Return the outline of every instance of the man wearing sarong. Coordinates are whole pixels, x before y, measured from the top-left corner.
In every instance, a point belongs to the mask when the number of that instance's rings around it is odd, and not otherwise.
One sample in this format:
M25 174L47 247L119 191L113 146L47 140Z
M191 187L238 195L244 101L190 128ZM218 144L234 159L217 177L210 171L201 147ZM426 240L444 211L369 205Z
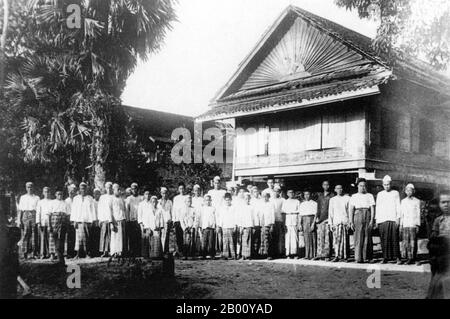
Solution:
M224 203L224 196L226 192L224 189L221 189L221 180L219 176L215 176L213 180L213 189L209 190L208 193L211 197L212 204L211 205L215 208L217 217L218 219L218 213L219 209ZM220 226L216 225L217 228L215 232L216 236L215 243L216 252L221 253L223 246L223 234L222 230Z
M438 201L439 208L440 214L434 221L432 229L431 237L443 237L450 241L450 192L443 192L439 194Z
M260 256L269 260L273 259L274 254L274 250L273 248L274 244L273 239L274 228L275 218L275 206L274 202L270 200L271 196L270 192L266 192L263 196L263 201L260 205L260 217L262 221L261 245L260 252Z
M173 211L172 218L176 241L177 245L176 249L176 255L179 256L183 254L184 248L184 232L181 226L183 216L183 212L185 209L186 204L185 185L183 182L179 182L177 192L179 193L173 199Z
M329 181L325 180L322 184L323 192L319 194L317 201L318 206L318 210L316 215L317 237L317 255L316 259L322 259L329 260L331 254L332 242L330 230L330 227L328 223L328 218L329 202L333 195L329 190L330 186Z
M331 261L336 262L340 260L347 260L349 257L350 248L349 241L349 236L348 232L349 224L349 214L348 210L350 197L344 194L342 185L337 184L335 187L336 196L332 197L329 202L328 224L331 228L333 235L333 242L335 258Z
M127 197L125 201L127 214L126 229L126 242L125 247L130 257L136 257L140 255L141 251L141 228L138 223L138 208L139 204L142 200L142 198L139 194L138 183L131 183L131 195Z
M18 218L22 232L21 245L22 243L22 252L25 259L29 257L33 258L37 257L39 252L38 247L39 247L38 238L38 230L36 224L36 211L38 203L40 199L38 195L34 195L34 190L32 182L27 182L25 186L27 193L21 196L19 200L18 209Z
M40 245L40 258L43 259L48 257L49 253L49 233L48 231L50 214L51 214L52 201L50 198L50 191L49 187L43 187L43 198L38 202L36 212L36 224L39 231Z
M240 187L237 194L236 199L233 200L232 204L235 209L236 214L237 234L236 233L237 241L236 245L237 247L237 252L238 258L242 258L242 236L243 228L241 222L242 207L247 204L246 203L245 194L246 194L246 190L244 187Z
M232 258L237 259L237 216L236 207L232 205L232 193L225 193L225 204L219 208L219 214L220 218L218 222L223 231L223 247L222 258L227 260L228 258Z
M125 248L126 232L126 205L121 193L120 186L116 182L113 186L113 193L114 195L112 201L112 213L111 234L110 249L110 253L112 257L122 257L124 254L126 247Z
M195 257L197 242L196 244L197 236L197 231L199 220L198 214L196 210L192 205L192 197L189 195L185 195L183 207L178 208L178 212L180 220L181 229L183 230L184 239L183 244L183 257L186 261L190 256L191 258Z
M417 235L420 225L420 214L421 210L420 205L421 205L420 200L413 196L415 188L413 184L410 183L405 186L405 192L406 196L401 202L400 226L400 230L402 234L402 239L404 258L407 259L406 264L412 264L416 261L417 245Z
M216 253L215 249L215 245L216 213L216 209L212 205L211 195L207 194L204 199L204 204L201 209L200 214L200 226L202 233L202 237L203 241L202 246L203 259L209 258L214 259Z
M101 254L101 257L107 257L110 251L111 235L111 230L113 219L113 200L114 196L113 189L113 184L110 182L105 182L105 189L106 193L100 196L98 204L98 217L100 229L100 237L99 250Z
M174 254L176 251L176 241L175 234L173 230L172 213L173 215L173 206L172 202L168 197L168 189L165 187L160 187L160 193L161 197L158 204L158 208L162 214L164 222L164 226L161 232L161 238L162 242L163 254Z
M274 202L275 215L275 219L273 237L273 241L274 245L273 246L274 250L273 254L275 258L285 256L285 224L286 216L282 210L282 206L285 200L281 195L281 188L278 184L274 186L275 197L270 199Z
M98 220L97 220L92 223L91 230L90 248L91 252L91 257L95 257L99 256L100 234L101 232ZM100 189L99 188L95 188L93 192L94 205L95 209L95 213L98 219L98 208L99 200L102 194Z
M355 260L358 263L370 262L372 259L373 250L372 235L372 229L374 221L375 203L373 195L367 192L366 180L360 177L357 181L358 192L352 195L349 202L350 225L354 232Z
M317 252L317 235L316 230L315 219L317 215L317 211L318 207L317 202L311 199L311 192L308 190L303 191L304 201L300 203L299 208L299 218L300 222L299 231L303 232L305 244L305 254L304 258L309 259L315 259Z
M300 202L294 198L294 192L292 189L288 189L287 192L288 199L284 200L282 207L282 211L285 215L286 224L285 233L285 247L286 251L285 253L287 258L290 259L290 258L298 255L298 222Z
M201 188L200 185L196 184L193 187L192 194L193 192L192 199L192 205L195 209L197 216L200 212L201 208L203 205L204 199L201 192ZM198 227L197 226L196 233L196 254L199 256L203 255L202 254L201 249L202 251L202 234Z
M75 256L75 233L76 233L75 229L75 225L74 223L70 221L71 210L73 201L73 199L77 194L77 189L75 184L71 184L67 187L68 191L68 197L65 201L67 205L69 213L69 223L67 227L66 239L65 244L65 255L71 258Z
M138 220L142 233L141 241L142 257L146 259L158 258L162 258L162 251L161 242L159 234L159 229L162 225L161 216L158 212L157 205L157 196L151 196L149 191L144 191L144 199L138 205Z
M66 203L63 199L63 192L58 190L55 194L56 198L52 201L51 212L49 219L49 250L52 260L58 259L58 263L65 265L64 256L64 245L67 227L70 221L69 222L68 208Z
M91 229L92 225L97 219L93 197L87 194L87 184L83 182L79 186L79 195L75 196L72 203L70 220L75 224L76 233L75 246L76 255L75 258L81 258L87 256L91 257Z
M377 194L375 219L380 233L381 245L383 256L382 263L393 262L401 263L400 256L399 238L400 210L400 197L399 193L391 188L391 178L387 174L383 179L383 184L384 190Z
M245 200L245 204L240 207L240 213L239 211L240 219L240 225L242 230L241 247L241 251L242 259L246 260L252 258L253 244L253 237L252 239L253 232L252 230L255 224L254 215L255 217L254 207L251 203L251 196L249 193L245 193L244 196Z
M261 245L261 237L263 224L261 206L264 200L260 196L259 190L258 190L257 186L253 186L251 195L252 197L250 203L253 208L254 218L254 224L252 230L252 239L253 245L252 258L258 258L260 253Z

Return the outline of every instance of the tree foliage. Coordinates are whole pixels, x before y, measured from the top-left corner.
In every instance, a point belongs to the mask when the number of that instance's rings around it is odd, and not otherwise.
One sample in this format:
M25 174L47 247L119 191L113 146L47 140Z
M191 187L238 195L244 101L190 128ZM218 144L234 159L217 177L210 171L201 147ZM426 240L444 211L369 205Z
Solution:
M335 0L336 4L349 10L356 10L361 18L368 18L371 10L374 6L379 8L379 20L380 24L377 30L377 35L373 42L373 46L376 52L394 64L397 58L402 57L402 54L407 54L426 61L430 63L435 69L439 70L446 69L450 60L450 2L447 0Z

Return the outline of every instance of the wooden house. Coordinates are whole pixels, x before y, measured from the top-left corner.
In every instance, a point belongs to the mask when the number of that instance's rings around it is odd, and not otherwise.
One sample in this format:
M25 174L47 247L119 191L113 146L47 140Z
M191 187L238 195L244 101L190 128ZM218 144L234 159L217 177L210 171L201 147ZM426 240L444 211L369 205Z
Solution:
M359 176L371 180L372 190L381 185L380 178L389 173L398 189L410 181L427 198L440 189L450 187L450 81L425 63L414 58L403 58L392 68L373 51L370 38L299 8L290 5L265 33L231 78L213 99L207 112L198 117L196 121L230 121L235 129L233 165L233 179L238 180L250 179L254 182L262 182L270 175L290 186L301 188L307 185L318 190L322 179L330 179L332 183L342 183L348 186Z

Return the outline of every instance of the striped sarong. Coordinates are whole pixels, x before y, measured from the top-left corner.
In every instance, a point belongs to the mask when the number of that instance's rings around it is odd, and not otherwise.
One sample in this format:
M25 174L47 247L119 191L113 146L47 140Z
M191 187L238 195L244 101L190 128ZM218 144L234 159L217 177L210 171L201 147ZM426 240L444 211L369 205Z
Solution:
M99 250L100 252L105 253L109 252L110 250L111 230L109 221L104 221L100 223L100 233Z
M37 255L39 251L38 249L39 245L38 238L38 230L36 224L36 211L32 210L33 211L22 211L22 221L23 227L21 243L22 251L23 254L27 254L31 253Z
M416 259L417 251L417 232L416 227L404 227L402 231L402 237L403 253L403 257L409 259L415 260Z
M252 228L252 239L253 245L252 257L255 257L259 256L259 252L261 247L261 236L262 228L261 226L257 226Z
M160 230L154 230L150 239L150 258L152 258L157 259L162 258L163 254L161 238L161 234Z
M271 231L272 227L270 226L266 226L262 228L261 235L261 245L260 249L259 254L264 257L271 256L273 255L272 242L273 235Z
M215 257L215 229L211 228L205 228L207 229L203 229L202 233L203 241L203 249L202 247L203 253L203 257L205 257L208 255L211 257Z
M314 215L309 215L305 216L301 216L301 221L303 229L303 233L305 244L305 258L311 259L315 257L316 257L317 245L317 235L313 228L313 224L315 217Z
M63 254L64 252L64 243L65 239L68 220L67 215L63 212L55 212L50 214L50 227L51 231L49 231L49 253L52 254L60 253ZM62 247L59 246L62 245Z
M340 225L333 226L333 242L335 257L339 258L340 259L345 259L349 258L350 247L349 243L349 239L348 230L347 226L343 224L338 224Z
M183 255L186 257L194 257L196 253L197 242L197 232L196 230L193 226L192 228L188 228L184 230Z
M78 222L77 224L76 233L75 246L75 250L78 254L82 253L89 254L91 253L90 249L90 241L89 243L91 232L91 223Z
M253 244L252 241L252 227L246 227L242 229L242 234L241 249L242 257L247 258L251 257L252 255Z
M163 253L173 253L177 251L177 247L175 231L173 225L171 221L166 223L165 227L161 231L161 237L162 243Z
M397 224L393 221L386 221L378 225L380 236L383 258L387 260L394 260L400 257L399 236L398 228Z
M222 229L223 233L223 249L222 256L228 258L237 258L237 232L235 227L233 228L224 228Z
M324 221L317 225L317 256L320 257L324 258L328 258L330 257L331 249L331 238L328 226L328 221Z
M151 229L147 228L145 229L143 229L141 239L141 256L144 258L150 258L151 250L151 239L153 231Z

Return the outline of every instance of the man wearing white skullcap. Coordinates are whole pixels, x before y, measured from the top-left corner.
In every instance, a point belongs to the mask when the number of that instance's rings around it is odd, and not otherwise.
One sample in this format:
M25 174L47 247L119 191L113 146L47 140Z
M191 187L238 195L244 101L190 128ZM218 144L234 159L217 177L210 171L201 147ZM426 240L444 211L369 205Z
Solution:
M87 194L87 184L83 182L79 186L79 194L73 198L70 220L74 223L76 231L75 246L76 255L75 258L80 258L85 256L83 255L92 256L93 251L92 246L92 224L97 221L94 200L91 196Z
M389 261L396 261L400 264L399 234L400 214L400 197L399 193L391 188L391 177L387 174L383 179L383 184L384 190L378 193L376 201L376 208L375 219L379 229L381 242L381 246L383 254L383 258L382 263L385 263Z
M405 192L406 196L401 202L400 230L402 234L402 238L403 250L404 256L403 257L407 259L407 264L413 264L416 258L417 244L417 235L420 225L420 200L413 196L415 188L413 184L410 183L405 186Z
M105 257L109 255L110 250L111 230L111 225L113 221L113 184L110 182L105 182L105 189L106 193L100 196L98 204L98 218L100 229L100 236L99 249L100 253L102 253L101 257Z
M26 186L26 194L22 195L19 200L18 209L19 213L18 218L22 232L22 252L25 259L31 254L36 257L38 253L38 230L36 224L36 212L38 203L40 199L39 196L34 194L33 182L27 182L25 186Z
M142 196L139 195L139 191L138 184L134 182L130 185L131 190L131 194L127 197L125 201L127 213L126 232L126 243L128 249L131 256L136 257L140 255L141 251L141 240L142 232L140 227L138 223L138 208L139 204L142 200Z

